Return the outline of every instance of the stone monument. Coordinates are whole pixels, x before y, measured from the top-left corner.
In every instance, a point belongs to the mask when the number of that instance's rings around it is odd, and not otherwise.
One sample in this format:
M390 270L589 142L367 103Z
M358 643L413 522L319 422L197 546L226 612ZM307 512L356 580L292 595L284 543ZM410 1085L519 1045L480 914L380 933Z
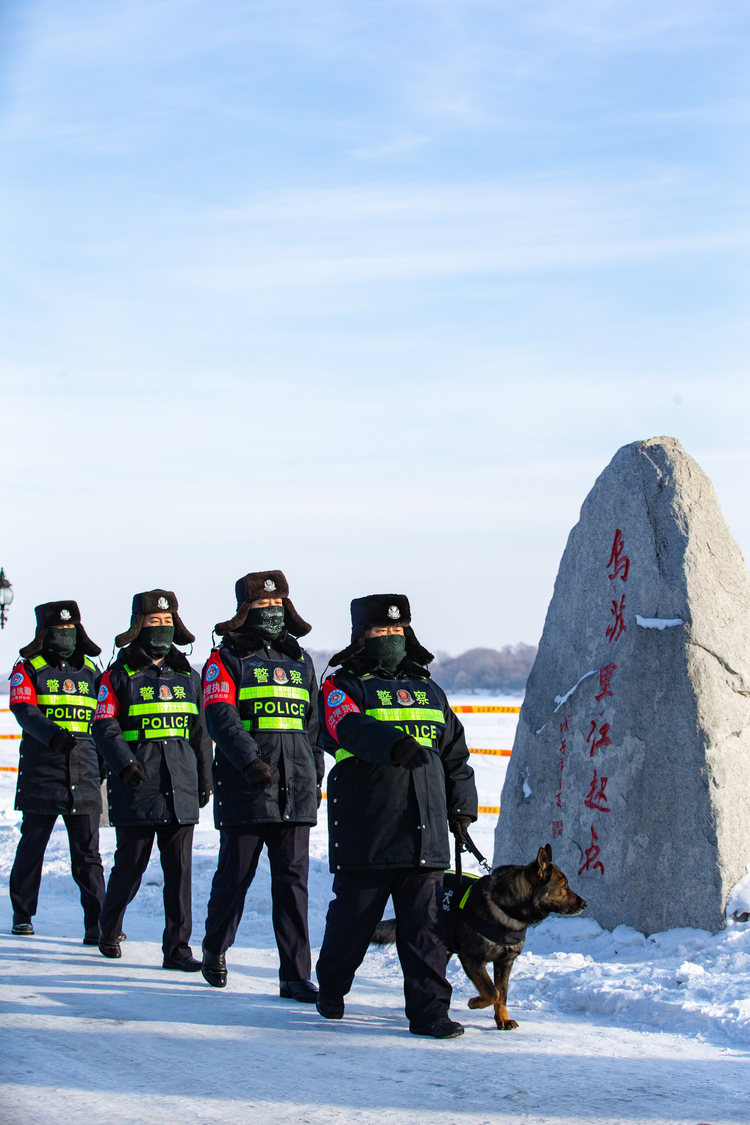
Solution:
M556 861L589 904L587 913L609 930L622 923L648 934L679 926L722 929L727 895L750 861L750 574L726 523L710 481L677 440L666 437L635 442L620 449L587 496L562 558L537 657L529 678L502 795L494 863L526 863L549 841Z

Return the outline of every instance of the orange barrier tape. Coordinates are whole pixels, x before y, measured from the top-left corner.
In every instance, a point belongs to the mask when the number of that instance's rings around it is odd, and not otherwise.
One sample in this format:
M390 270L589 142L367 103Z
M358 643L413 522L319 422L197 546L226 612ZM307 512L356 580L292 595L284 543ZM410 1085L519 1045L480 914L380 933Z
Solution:
M0 734L0 739L5 740L20 740L21 736L20 734Z
M16 767L0 767L0 771L5 772L18 772L18 768Z
M520 706L485 706L463 705L456 705L451 708L456 713L493 713L516 714L520 713Z
M489 755L510 757L513 751L504 749L490 749L470 748L470 753L475 754Z

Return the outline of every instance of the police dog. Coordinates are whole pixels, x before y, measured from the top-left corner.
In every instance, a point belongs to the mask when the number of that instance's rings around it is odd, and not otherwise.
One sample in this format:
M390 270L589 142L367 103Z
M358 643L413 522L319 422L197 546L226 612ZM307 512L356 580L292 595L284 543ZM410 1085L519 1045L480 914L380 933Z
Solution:
M454 872L448 872L444 878L442 921L449 955L456 952L465 972L479 992L467 1002L470 1010L493 1006L497 1030L511 1030L520 1026L509 1015L506 1007L508 984L513 963L522 951L528 925L540 923L551 914L578 915L586 908L586 902L570 888L563 872L553 863L551 847L548 843L528 866L506 865L498 867L484 877L464 876L458 889ZM396 919L379 922L372 940L374 944L385 945L395 942ZM485 966L489 961L494 965L494 986Z

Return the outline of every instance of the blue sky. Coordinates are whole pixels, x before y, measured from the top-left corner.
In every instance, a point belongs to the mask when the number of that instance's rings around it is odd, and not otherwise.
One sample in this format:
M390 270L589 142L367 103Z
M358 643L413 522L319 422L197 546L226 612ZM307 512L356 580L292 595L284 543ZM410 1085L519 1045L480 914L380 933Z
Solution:
M313 622L312 647L337 646L348 632L348 599L378 589L405 590L413 601L416 631L428 646L450 651L538 639L566 536L594 479L622 443L663 433L678 437L713 479L733 531L746 554L750 551L748 405L748 13L744 3L624 0L297 2L6 2L0 21L0 315L4 498L0 559L15 584L16 598L1 644L6 659L29 634L32 606L47 598L75 596L104 648L127 619L131 592L162 584L176 589L204 654L213 622L230 614L234 579L247 570L278 565L288 573L298 609Z

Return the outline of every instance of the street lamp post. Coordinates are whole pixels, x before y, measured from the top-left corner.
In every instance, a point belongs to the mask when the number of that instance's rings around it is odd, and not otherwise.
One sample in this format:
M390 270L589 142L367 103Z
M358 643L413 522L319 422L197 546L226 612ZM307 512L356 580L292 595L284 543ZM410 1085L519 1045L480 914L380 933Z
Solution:
M6 607L10 606L14 597L11 585L4 573L4 569L0 567L0 629L4 628L6 617Z

